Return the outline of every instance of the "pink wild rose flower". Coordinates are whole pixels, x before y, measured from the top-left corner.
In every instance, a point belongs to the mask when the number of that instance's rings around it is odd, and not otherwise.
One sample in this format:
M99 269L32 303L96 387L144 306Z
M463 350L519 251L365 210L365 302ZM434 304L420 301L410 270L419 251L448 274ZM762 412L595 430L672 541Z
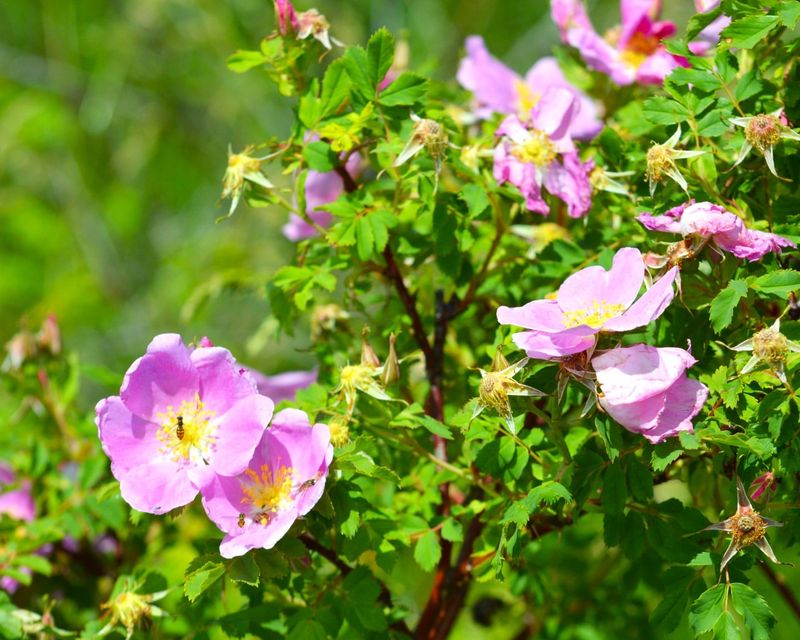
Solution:
M493 173L499 184L509 182L516 186L525 199L525 205L531 211L545 215L549 214L549 206L542 196L542 188L565 202L570 216L578 219L586 214L591 206L592 190L588 175L594 165L581 162L570 135L570 129L578 109L578 101L572 91L562 88L554 88L544 91L541 100L531 109L531 121L523 123L516 115L508 116L497 130L497 135L503 137L495 149Z
M104 451L111 460L111 471L119 482L123 500L139 511L160 514L191 502L201 488L217 474L231 476L241 473L247 466L273 412L273 401L258 393L255 382L226 349L212 346L189 349L178 334L160 334L153 339L144 355L135 361L127 371L119 395L100 400L96 408L96 422Z
M270 426L264 433L247 468L235 477L217 476L203 491L203 505L210 519L226 534L220 546L221 556L228 558L239 556L254 548L272 548L286 533L297 519L310 511L322 495L333 452L328 426L319 423L312 427L306 414L296 409L287 409L277 413Z
M587 66L607 75L618 85L641 84L661 84L666 76L676 67L687 65L682 58L674 56L667 51L661 40L675 34L675 24L656 20L662 7L659 0L620 0L621 24L602 36L596 32L587 15L583 3L579 0L551 0L551 17L559 29L562 41L577 49Z
M552 298L532 301L521 307L500 307L497 311L498 323L522 327L527 330L513 335L514 343L526 352L529 357L541 359L552 359L575 354L593 348L598 333L627 331L644 326L661 315L674 296L672 285L678 271L674 266L637 300L645 278L645 265L641 253L636 248L622 248L615 254L610 271L598 266L587 267L567 278Z
M571 91L578 101L577 113L568 126L570 135L578 140L590 140L599 133L604 125L599 118L597 105L589 96L570 84L561 71L555 58L547 57L540 59L527 73L524 78L495 58L489 53L483 39L478 36L469 36L466 41L466 57L461 60L457 74L457 82L474 94L476 104L475 115L481 118L489 118L494 112L510 115L516 115L523 120L527 120L533 107L539 102L544 91L551 88L562 88Z
M646 212L636 218L648 230L677 233L685 237L695 237L699 244L693 251L697 251L706 241L713 241L718 248L739 258L755 261L770 252L780 254L782 248L796 247L794 242L776 234L747 228L740 217L720 206L709 202L695 202L691 200L656 217Z
M317 370L305 371L289 371L274 375L266 375L254 369L247 369L258 387L259 393L268 397L276 403L286 400L293 401L298 391L306 388L317 381Z
M344 181L336 171L320 172L309 169L305 184L306 210L309 217L322 227L327 227L331 224L333 217L329 212L321 208L325 205L337 200L344 191ZM316 236L317 232L314 227L297 214L290 214L289 222L281 228L283 234L289 241L295 242ZM357 176L361 168L362 161L358 153L353 153L348 159L345 165L346 171L352 176Z
M708 394L707 386L686 376L685 371L697 361L686 351L678 348L658 348L642 344L629 347L616 348L596 356L592 360L599 388L599 404L612 418L629 431L641 434L652 443L657 443L680 432L693 430L692 420L703 406Z

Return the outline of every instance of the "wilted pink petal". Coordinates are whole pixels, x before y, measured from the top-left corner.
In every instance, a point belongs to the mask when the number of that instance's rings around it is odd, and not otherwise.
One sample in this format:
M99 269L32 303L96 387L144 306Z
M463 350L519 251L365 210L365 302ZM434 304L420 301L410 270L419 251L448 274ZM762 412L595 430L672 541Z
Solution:
M795 243L779 235L747 228L741 218L718 205L708 202L689 202L673 209L661 216L653 216L646 213L636 218L647 228L653 230L679 233L683 236L693 236L712 240L722 250L731 253L737 257L751 261L756 261L768 253L780 253L782 248L795 247Z
M629 431L640 433L655 444L682 431L692 431L692 419L699 411L705 402L708 391L705 385L685 377L685 370L697 361L683 349L654 347L640 344L631 347L617 348L595 356L592 361L600 390L599 403L608 414Z

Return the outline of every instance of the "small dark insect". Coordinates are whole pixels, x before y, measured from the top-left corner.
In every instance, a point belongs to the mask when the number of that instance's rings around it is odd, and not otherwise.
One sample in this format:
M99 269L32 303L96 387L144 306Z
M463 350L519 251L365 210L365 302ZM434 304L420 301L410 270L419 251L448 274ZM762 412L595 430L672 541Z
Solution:
M243 528L245 524L245 515L244 513L240 513L238 519L237 524L239 528Z
M178 415L177 418L176 435L179 440L183 440L185 433L182 416Z
M318 482L315 478L312 478L302 483L299 488L300 491L304 491L313 486Z

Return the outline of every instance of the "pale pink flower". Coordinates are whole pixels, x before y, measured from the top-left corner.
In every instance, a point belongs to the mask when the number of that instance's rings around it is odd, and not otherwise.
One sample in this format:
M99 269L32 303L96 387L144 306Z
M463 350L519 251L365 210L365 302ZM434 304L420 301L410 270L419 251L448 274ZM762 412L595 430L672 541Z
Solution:
M755 261L770 252L780 254L782 247L796 247L795 243L779 235L747 228L742 219L718 205L708 202L695 203L692 199L658 216L647 213L640 214L636 219L649 230L677 233L685 237L692 236L697 238L698 246L693 251L699 250L701 242L712 241L720 249L730 253L739 258Z
M569 83L553 57L541 58L527 73L524 78L495 58L488 51L481 36L469 36L466 41L466 57L461 60L457 74L458 82L473 93L476 103L475 114L481 118L488 118L493 113L516 115L523 121L529 119L531 110L541 99L544 92L550 88L562 88L571 91L578 100L578 109L569 126L569 135L580 140L589 140L598 134L603 126L596 103L587 95Z
M591 167L579 159L569 131L578 107L578 102L573 93L566 88L546 89L541 99L532 110L530 123L524 123L515 115L508 116L497 130L497 135L503 136L495 150L493 174L499 184L509 182L517 187L525 199L525 205L529 210L545 215L549 214L549 206L542 196L542 186L566 203L570 217L581 217L587 213L591 205L591 186L588 175Z
M560 32L562 41L578 49L581 55L588 66L607 75L618 85L641 84L661 84L666 76L677 66L686 64L682 58L674 56L667 51L662 41L675 33L675 24L657 21L661 8L660 0L620 0L621 25L602 36L597 33L588 18L581 0L551 0L551 15Z
M661 315L674 297L672 284L677 274L677 268L672 268L640 297L639 293L645 279L645 267L641 253L636 248L622 248L615 254L610 271L598 266L587 267L567 278L553 298L533 301L521 307L513 308L502 306L497 310L498 323L520 326L528 330L514 334L513 341L532 358L551 359L579 353L594 347L597 333L627 331L644 326Z
M248 369L249 373L255 382L259 392L273 400L276 404L284 400L294 401L297 392L315 383L318 375L316 370L306 371L289 371L274 375L266 375L254 369Z
M276 23L280 34L285 35L291 31L298 31L299 24L295 10L290 0L274 0L274 5L276 17Z
M226 349L219 347L201 347L189 349L178 334L161 334L153 339L144 355L135 361L127 371L119 395L100 400L96 408L96 422L103 449L111 460L111 471L119 482L122 498L137 510L150 513L163 513L192 501L199 491L215 474L236 475L246 468L273 412L273 401L259 394L253 380Z
M708 387L697 381L686 377L685 371L697 361L685 350L677 348L658 348L642 344L629 347L616 348L595 356L592 361L599 389L598 400L600 405L612 418L629 431L641 434L653 443L657 443L680 432L693 430L692 421L704 404L708 394Z
M311 425L305 412L294 409L286 409L276 414L270 426L265 432L248 466L243 472L232 477L217 476L203 491L203 505L210 519L226 534L220 546L221 556L228 558L239 556L254 548L271 548L282 538L297 519L309 512L322 496L329 467L333 454L328 426L321 424Z

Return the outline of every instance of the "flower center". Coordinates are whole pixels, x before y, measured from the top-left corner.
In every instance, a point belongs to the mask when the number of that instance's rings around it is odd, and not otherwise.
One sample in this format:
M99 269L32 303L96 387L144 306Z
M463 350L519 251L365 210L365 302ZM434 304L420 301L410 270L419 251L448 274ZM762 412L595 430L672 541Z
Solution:
M517 95L517 108L519 116L522 120L526 120L530 118L530 110L541 100L541 94L532 90L529 86L522 81L518 79L514 81Z
M544 132L537 130L533 130L529 132L531 137L523 143L517 145L513 148L512 153L518 160L540 166L545 166L554 161L557 153L555 146L548 136Z
M573 310L564 312L564 327L569 328L584 325L594 328L600 328L610 319L618 316L626 309L625 305L617 303L613 304L600 300L593 300L591 305L582 309Z
M753 336L753 349L755 356L773 366L784 362L788 351L788 341L782 333L771 328L767 328L757 333Z
M250 510L253 514L253 520L261 524L267 524L273 515L287 508L291 502L293 495L294 480L295 472L293 468L282 466L273 471L267 464L261 466L259 474L251 469L246 469L244 473L248 478L243 484L242 489L244 496L241 502L250 506Z
M766 529L766 524L759 514L753 511L732 517L732 537L737 548L742 548L754 543L764 537Z
M161 426L156 436L162 444L161 452L170 456L174 461L187 460L191 459L193 453L204 461L210 452L215 440L213 434L216 429L215 425L209 424L216 412L204 408L204 403L199 399L199 394L195 394L195 398L191 401L183 401L177 410L171 405L167 406L167 411L156 414Z
M647 176L650 181L660 181L664 179L664 175L674 164L670 152L670 148L665 145L653 145L648 150L646 160L646 172Z
M780 139L780 125L778 121L774 116L762 114L754 117L748 122L745 128L745 138L752 146L763 152L767 149L775 145Z

